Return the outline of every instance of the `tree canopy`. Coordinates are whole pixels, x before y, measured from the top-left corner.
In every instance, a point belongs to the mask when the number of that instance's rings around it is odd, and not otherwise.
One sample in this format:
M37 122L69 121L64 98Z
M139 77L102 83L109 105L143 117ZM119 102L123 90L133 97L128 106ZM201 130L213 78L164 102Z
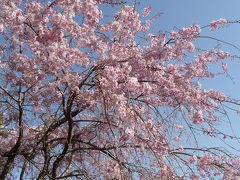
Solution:
M213 65L222 66L222 74L227 73L226 61L233 58L233 55L218 48L203 50L195 48L195 43L200 36L202 27L194 25L166 33L153 34L149 31L157 16L148 17L152 7L146 7L141 13L136 4L122 1L80 0L53 0L49 2L42 0L0 0L0 114L0 179L13 178L17 175L21 179L115 179L186 179L217 178L240 179L240 158L223 148L213 146L203 147L198 145L196 136L203 133L208 137L220 135L223 142L229 138L238 139L238 137L221 132L217 127L227 115L225 104L239 105L237 101L217 90L202 88L200 81L217 76L208 68ZM103 19L107 14L102 7L108 4L121 7L108 23ZM231 23L225 19L218 19L203 28L214 30Z

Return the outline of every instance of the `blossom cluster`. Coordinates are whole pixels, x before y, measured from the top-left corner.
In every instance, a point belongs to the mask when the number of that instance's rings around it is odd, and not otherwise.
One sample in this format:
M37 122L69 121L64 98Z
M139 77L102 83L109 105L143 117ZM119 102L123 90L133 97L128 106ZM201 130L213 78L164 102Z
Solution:
M219 18L221 19L211 21L210 26L211 30L213 31L221 27L222 27L227 24L227 20L223 18Z

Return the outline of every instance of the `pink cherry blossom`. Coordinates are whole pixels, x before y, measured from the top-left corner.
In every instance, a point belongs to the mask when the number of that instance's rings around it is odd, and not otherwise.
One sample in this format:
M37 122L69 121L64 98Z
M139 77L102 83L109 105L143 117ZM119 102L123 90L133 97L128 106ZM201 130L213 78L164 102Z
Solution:
M213 31L227 24L227 20L223 18L219 18L221 19L211 21L210 26L211 30Z
M204 88L204 79L216 78L217 74L212 71L212 66L221 66L226 74L226 62L236 56L217 48L200 51L198 41L201 31L200 25L191 25L175 30L150 34L154 18L147 18L151 10L150 6L144 9L143 14L139 14L140 10L129 2L104 0L66 0L42 1L2 0L0 8L0 77L0 179L11 179L16 172L20 179L133 179L200 179L208 178L239 179L240 158L218 147L203 147L197 143L199 134L207 140L219 137L226 142L222 137L238 138L220 131L218 127L228 116L226 108L229 104L238 106L237 102L219 90ZM224 19L211 22L212 31L228 23ZM102 7L109 4L120 7L108 12Z
M237 111L237 115L240 116L240 109L238 110Z
M151 11L151 6L146 7L148 8L144 8L144 12L143 10L142 16L144 17L148 16Z

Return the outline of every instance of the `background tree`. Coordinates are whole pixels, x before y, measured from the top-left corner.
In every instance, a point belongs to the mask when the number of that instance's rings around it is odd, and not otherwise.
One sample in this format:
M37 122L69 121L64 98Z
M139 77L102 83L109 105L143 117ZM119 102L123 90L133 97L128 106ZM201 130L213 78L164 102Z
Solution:
M2 164L0 179L13 178L16 174L21 179L33 178L38 179L65 179L69 177L79 179L174 179L189 178L193 179L211 177L235 179L239 178L240 159L223 148L211 147L199 147L195 135L200 132L210 136L222 135L223 139L227 137L238 138L219 131L216 127L227 114L225 104L238 104L234 100L220 92L212 89L203 89L199 81L208 78L214 78L215 74L209 71L208 67L212 64L222 63L223 73L227 73L225 61L234 57L229 53L216 48L203 51L195 48L194 43L199 38L201 30L200 26L194 25L166 34L162 33L154 35L147 32L154 18L143 21L141 17L147 17L151 9L150 7L144 9L143 13L139 14L136 7L122 3L120 11L116 12L112 21L103 23L102 18L104 14L99 7L101 3L110 1L86 0L56 0L49 2L38 0L29 1L15 0L2 0L0 7L0 46L1 52L0 73L0 110L3 114L4 125L8 130L0 142L0 160ZM210 27L213 31L229 23L225 18L211 22ZM194 54L196 58L189 58L189 54ZM142 38L144 42L139 43Z

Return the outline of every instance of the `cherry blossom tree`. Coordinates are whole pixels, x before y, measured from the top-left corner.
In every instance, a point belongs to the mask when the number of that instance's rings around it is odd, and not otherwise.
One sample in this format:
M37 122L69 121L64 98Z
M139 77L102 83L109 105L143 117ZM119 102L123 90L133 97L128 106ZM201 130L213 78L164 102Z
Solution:
M200 37L201 27L197 25L193 25L168 33L153 34L149 33L150 25L154 22L154 18L147 18L151 10L149 6L140 13L135 4L119 1L81 0L55 0L48 2L41 0L0 0L0 109L1 113L0 156L0 179L13 179L16 173L20 179L137 179L186 179L217 178L240 179L240 158L223 148L198 146L196 134L204 134L208 137L220 135L225 142L229 138L238 138L219 131L216 127L227 114L225 104L238 104L233 99L214 89L205 89L201 87L200 81L209 78L214 78L215 74L209 70L209 66L222 64L222 73L227 73L227 67L225 61L234 57L229 53L216 48L205 50L195 49L195 42ZM109 4L120 5L120 10L114 14L112 21L103 23L104 12L100 7ZM207 27L214 31L230 22L224 19L219 19L211 22ZM140 44L138 39L145 39ZM194 57L190 58L191 53Z

